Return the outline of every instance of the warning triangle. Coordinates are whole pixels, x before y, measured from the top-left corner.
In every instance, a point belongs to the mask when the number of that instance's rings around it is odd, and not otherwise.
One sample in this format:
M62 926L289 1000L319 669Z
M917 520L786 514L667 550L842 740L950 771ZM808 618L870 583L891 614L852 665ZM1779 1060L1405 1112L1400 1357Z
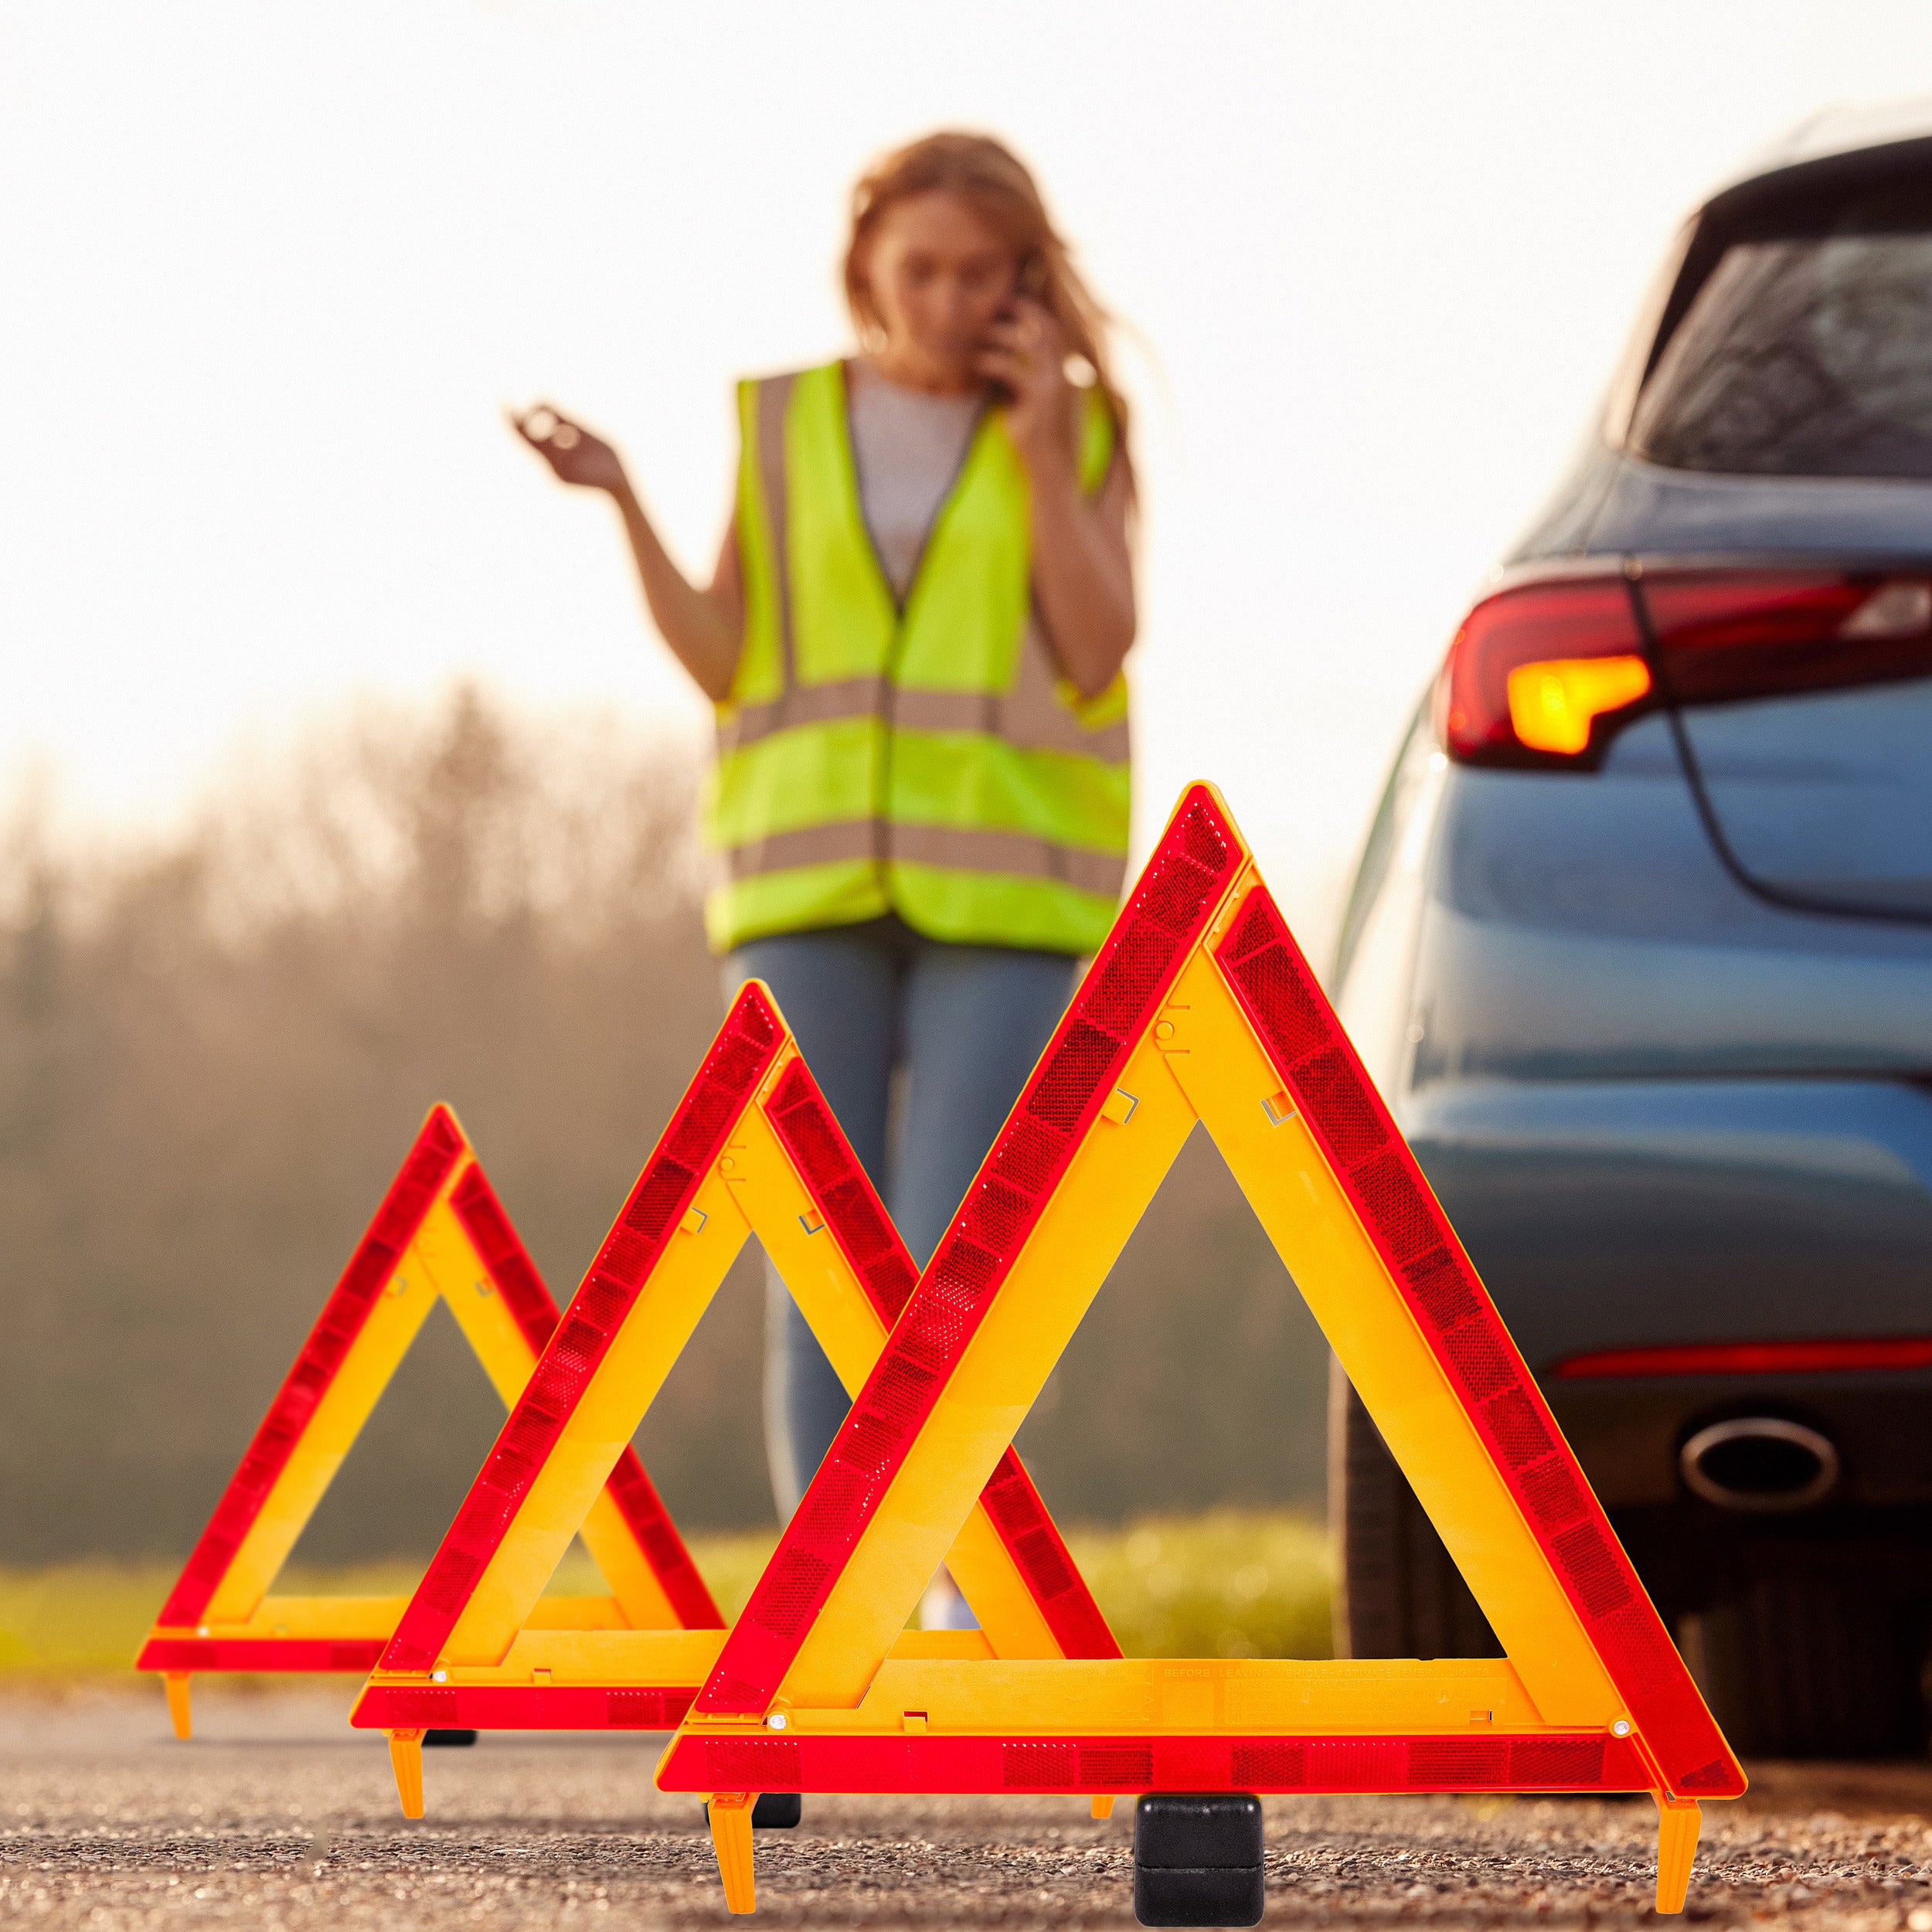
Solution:
M849 1390L864 1386L916 1281L917 1270L761 982L746 983L403 1614L352 1716L358 1727L388 1730L406 1812L420 1815L419 1732L427 1727L673 1729L716 1664L721 1633L548 1629L533 1616L546 1583L747 1238L757 1236ZM1010 1444L989 1460L921 1582L944 1560L980 1621L976 1631L905 1633L900 1651L957 1658L1118 1658L1119 1649ZM808 1608L819 1579L809 1563L776 1588L763 1585L761 1614L781 1628Z
M213 1671L367 1672L406 1608L406 1597L270 1595L277 1577L437 1298L444 1299L507 1406L517 1401L560 1319L556 1304L451 1111L434 1107L311 1332L158 1615L136 1668L165 1673L178 1735L189 1735L191 1675ZM613 1594L609 1597L546 1598L541 1614L564 1626L720 1628L723 1618L637 1454L626 1442L581 1525L584 1540Z
M1070 1793L1651 1791L1663 1810L1659 1907L1681 1909L1702 1798L1739 1795L1744 1780L1475 1271L1290 934L1216 792L1190 787L1002 1132L658 1769L665 1790ZM1205 1124L1498 1635L1503 1659L1415 1662L922 1660L894 1654L895 1638L1196 1123ZM713 1804L714 1832L732 1904L749 1909L749 1857L732 1808Z

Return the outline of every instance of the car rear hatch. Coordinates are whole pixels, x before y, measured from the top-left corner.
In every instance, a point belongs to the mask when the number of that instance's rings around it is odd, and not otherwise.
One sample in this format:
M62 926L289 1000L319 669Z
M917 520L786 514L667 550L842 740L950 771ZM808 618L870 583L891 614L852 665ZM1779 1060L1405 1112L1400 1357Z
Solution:
M1764 896L1804 908L1892 919L1932 920L1932 554L1899 554L1881 535L1870 550L1841 547L1842 526L1826 556L1784 546L1749 556L1641 558L1631 567L1632 597L1646 655L1709 833L1728 866ZM1911 498L1932 492L1932 159L1917 143L1781 183L1774 179L1706 212L1665 315L1630 423L1630 454L1684 477L1721 478L1730 502L1750 478L1777 495L1807 478L1825 495L1878 487Z
M1786 565L1646 570L1631 586L1658 695L1670 707L1679 751L1709 832L1726 863L1760 894L1798 907L1885 917L1932 920L1932 574L1792 567Z

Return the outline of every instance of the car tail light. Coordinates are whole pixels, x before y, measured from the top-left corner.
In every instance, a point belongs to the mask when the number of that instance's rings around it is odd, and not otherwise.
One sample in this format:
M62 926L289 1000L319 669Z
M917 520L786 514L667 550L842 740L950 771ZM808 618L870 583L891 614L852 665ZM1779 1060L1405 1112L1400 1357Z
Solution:
M1692 704L1835 688L1932 673L1932 580L1876 573L1713 569L1554 578L1512 585L1477 604L1457 632L1437 685L1437 733L1449 755L1470 764L1534 767L1593 767L1617 727L1664 701Z
M1651 693L1652 680L1627 584L1621 576L1558 579L1517 585L1484 599L1468 614L1451 645L1437 690L1437 733L1451 755L1468 763L1522 766L1573 764L1600 747L1603 719L1640 706Z
M1753 573L1713 572L1655 576L1639 586L1672 697L1687 703L1849 686L1932 672L1932 581L1920 578L1829 572Z

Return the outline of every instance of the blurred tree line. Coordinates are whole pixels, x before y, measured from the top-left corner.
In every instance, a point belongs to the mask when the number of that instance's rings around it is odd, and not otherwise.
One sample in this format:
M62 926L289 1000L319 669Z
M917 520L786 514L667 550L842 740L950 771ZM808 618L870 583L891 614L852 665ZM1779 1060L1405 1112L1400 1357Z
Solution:
M690 754L604 715L536 719L464 688L430 710L366 708L230 776L186 827L145 847L88 851L53 838L26 805L0 831L0 1563L183 1553L193 1539L430 1102L451 1103L558 1299L566 1299L696 1064L721 1013L717 973L700 934L700 866L690 831L698 771ZM1069 1520L1319 1498L1323 1359L1318 1335L1214 1152L1197 1138L1133 1241L1021 1440L1045 1492ZM315 1562L428 1551L442 1532L500 1423L501 1412L447 1315L437 1311L298 1550ZM770 1520L757 1398L763 1315L756 1257L743 1257L638 1436L641 1451L682 1521L726 1529Z

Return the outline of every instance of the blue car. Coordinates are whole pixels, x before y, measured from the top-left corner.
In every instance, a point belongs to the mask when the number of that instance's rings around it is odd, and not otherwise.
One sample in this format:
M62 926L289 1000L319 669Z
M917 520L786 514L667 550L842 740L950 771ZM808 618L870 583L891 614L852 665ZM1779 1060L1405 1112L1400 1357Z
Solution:
M1593 433L1542 515L1468 613L1400 748L1353 883L1332 981L1339 1006L1722 1723L1744 1753L1838 1757L1923 1751L1932 1602L1932 107L1821 118L1700 206L1669 255ZM1331 1410L1331 1505L1345 1552L1339 1641L1358 1657L1495 1654L1487 1624L1345 1383Z

